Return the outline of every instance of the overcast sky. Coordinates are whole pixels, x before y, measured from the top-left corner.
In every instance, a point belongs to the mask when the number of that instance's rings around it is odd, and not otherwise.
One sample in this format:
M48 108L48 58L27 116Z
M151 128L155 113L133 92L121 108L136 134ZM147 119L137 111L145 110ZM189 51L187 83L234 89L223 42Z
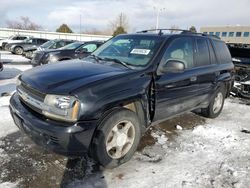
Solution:
M250 25L250 0L0 0L0 27L6 27L6 20L18 20L20 16L27 16L34 22L40 25L45 29L53 32L60 24L65 23L69 25L75 32L79 32L80 24L80 14L82 18L82 30L95 28L100 30L107 29L110 21L114 20L121 12L127 16L129 23L129 31L132 32L139 30L156 27L156 9L154 7L162 8L166 9L160 13L159 26L162 28L168 28L173 25L177 25L181 28L185 29L194 24L199 30L200 26L219 25Z

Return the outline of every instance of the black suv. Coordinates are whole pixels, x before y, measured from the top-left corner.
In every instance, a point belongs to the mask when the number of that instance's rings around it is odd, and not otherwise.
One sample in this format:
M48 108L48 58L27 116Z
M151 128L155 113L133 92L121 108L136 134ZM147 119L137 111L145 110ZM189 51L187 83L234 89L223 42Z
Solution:
M135 34L120 35L109 40L88 57L83 59L74 60L70 63L62 62L39 67L27 71L20 75L18 80L17 91L10 100L10 111L17 126L33 139L37 143L58 153L71 156L80 156L87 153L105 167L111 168L122 164L130 159L138 146L141 136L149 126L160 122L177 115L197 109L201 109L201 114L207 117L214 118L221 113L225 99L228 95L232 86L234 66L228 49L225 43L216 37L192 33L184 30L177 34L164 34L162 29L158 34L147 31Z
M38 47L48 41L49 41L48 39L38 38L29 38L31 39L27 39L22 42L16 43L11 43L6 45L5 47L6 49L14 54L21 55L23 54L25 48L30 47L34 47L34 46Z
M59 61L74 59L81 58L85 57L90 54L95 50L101 45L104 43L101 41L90 41L88 42L75 42L67 45L58 49L50 49L42 51L37 52L34 56L31 62L32 65L35 66L44 64L53 63Z

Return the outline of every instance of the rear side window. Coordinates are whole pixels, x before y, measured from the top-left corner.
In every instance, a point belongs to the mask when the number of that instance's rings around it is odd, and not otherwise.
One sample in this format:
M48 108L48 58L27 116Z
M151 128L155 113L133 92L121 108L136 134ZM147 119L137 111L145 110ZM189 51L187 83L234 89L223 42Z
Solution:
M211 43L211 41L208 41L209 50L210 56L210 63L213 64L217 64L217 62L215 54L213 47Z
M201 38L197 38L199 39L196 39L197 52L196 53L196 60L195 65L199 67L202 66L210 65L209 49L207 43L206 39Z
M221 64L230 63L232 62L231 55L228 48L224 42L220 41L213 41L215 49L215 52L218 59Z
M38 39L38 43L37 41L38 44L42 44L46 42L47 40L42 39Z

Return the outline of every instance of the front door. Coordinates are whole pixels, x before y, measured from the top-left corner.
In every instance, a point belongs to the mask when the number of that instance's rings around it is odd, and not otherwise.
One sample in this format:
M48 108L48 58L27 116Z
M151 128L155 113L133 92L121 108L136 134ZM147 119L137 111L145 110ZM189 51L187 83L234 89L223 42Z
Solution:
M185 66L185 70L180 73L167 73L157 76L155 83L155 88L156 104L155 112L154 121L162 120L179 113L184 112L188 110L193 108L199 104L199 97L196 91L198 90L199 86L195 72L194 55L194 41L193 37L180 36L180 37L174 39L168 46L161 61L160 66L170 60L177 60L183 62Z

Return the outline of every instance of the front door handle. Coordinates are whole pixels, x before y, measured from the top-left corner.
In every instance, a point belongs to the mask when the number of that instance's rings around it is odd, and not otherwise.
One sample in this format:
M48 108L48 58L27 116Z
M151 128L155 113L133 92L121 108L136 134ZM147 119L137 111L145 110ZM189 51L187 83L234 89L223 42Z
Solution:
M197 81L197 77L196 76L192 76L190 79L191 82L193 82Z

